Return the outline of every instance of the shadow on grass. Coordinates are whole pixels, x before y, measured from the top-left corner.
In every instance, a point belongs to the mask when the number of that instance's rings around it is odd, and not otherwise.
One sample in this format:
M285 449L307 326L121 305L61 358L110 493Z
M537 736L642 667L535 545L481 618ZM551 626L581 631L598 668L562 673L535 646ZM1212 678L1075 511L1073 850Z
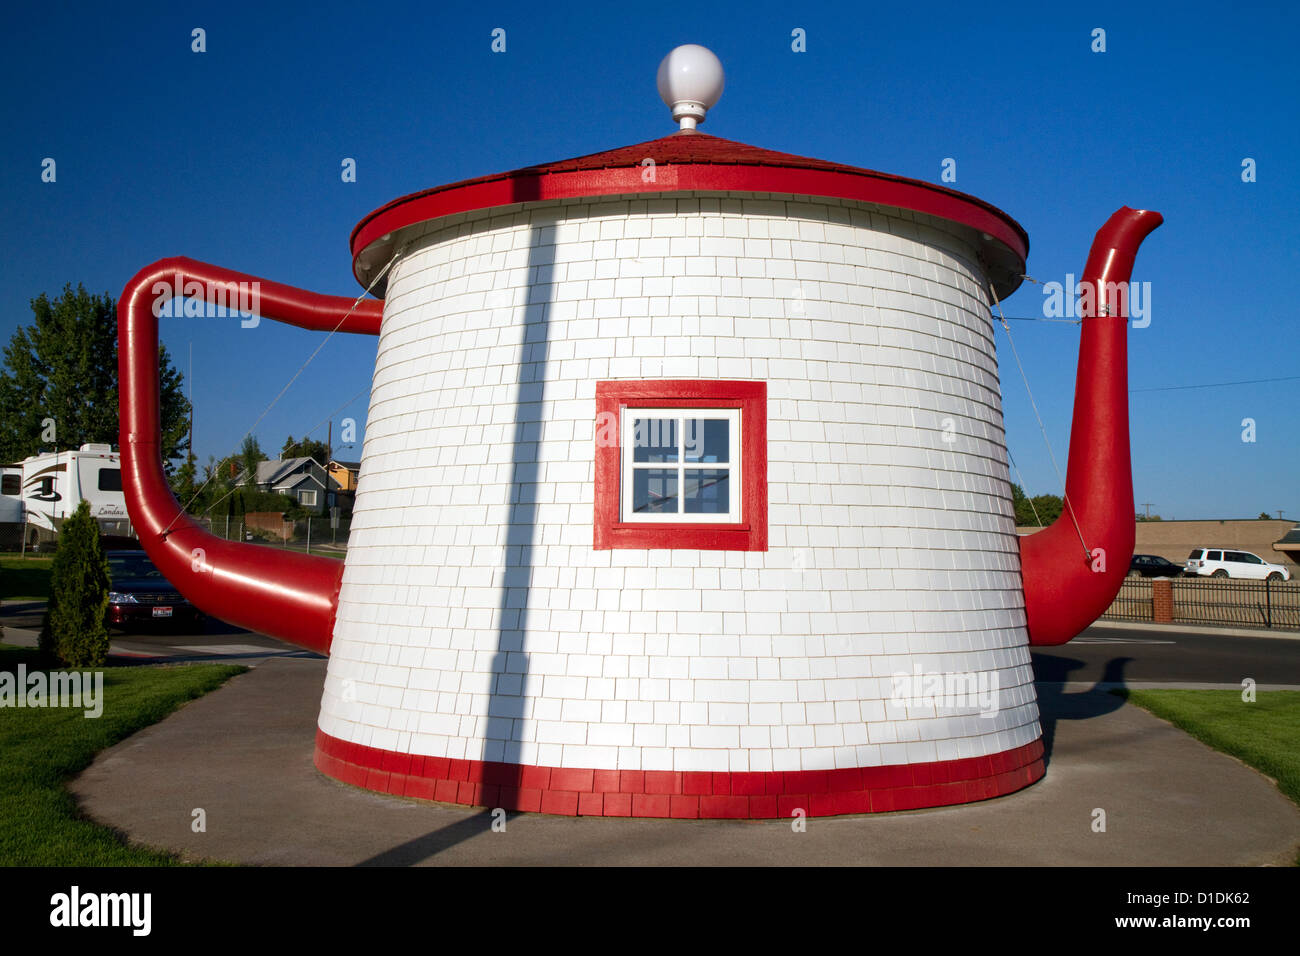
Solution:
M36 559L10 558L0 558L0 600L8 601L20 598L29 599L48 599L50 592L52 564L52 558Z
M39 649L14 646L0 643L0 672L16 673L17 666L22 664L29 670L44 667L48 662L43 661L42 655Z

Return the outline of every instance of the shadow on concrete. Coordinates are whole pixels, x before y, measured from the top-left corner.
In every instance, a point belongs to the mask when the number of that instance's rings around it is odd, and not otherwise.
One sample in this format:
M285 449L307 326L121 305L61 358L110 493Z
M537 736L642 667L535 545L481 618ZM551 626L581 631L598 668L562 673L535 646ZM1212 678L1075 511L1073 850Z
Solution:
M358 867L403 867L417 865L446 850L481 834L491 832L495 819L492 810L485 810L470 817L415 838L355 864ZM510 811L495 818L507 822L520 814Z
M1088 690L1065 693L1065 684L1070 682L1070 674L1085 667L1085 662L1076 659L1041 655L1031 655L1036 678L1035 687L1039 705L1045 765L1050 766L1057 724L1061 720L1085 720L1099 717L1117 710L1125 705L1125 698L1110 692L1125 685L1124 669L1134 658L1116 657L1106 662L1101 678Z

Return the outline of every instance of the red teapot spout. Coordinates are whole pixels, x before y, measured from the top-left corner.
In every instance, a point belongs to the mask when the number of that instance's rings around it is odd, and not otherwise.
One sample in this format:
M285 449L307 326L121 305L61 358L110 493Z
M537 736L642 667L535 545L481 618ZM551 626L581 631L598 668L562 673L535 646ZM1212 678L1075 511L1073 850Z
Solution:
M1064 644L1088 626L1112 603L1129 569L1136 536L1130 451L1127 370L1128 289L1136 253L1143 240L1164 221L1160 213L1124 207L1115 212L1095 236L1082 279L1082 330L1063 513L1050 527L1020 540L1027 625L1031 646Z
M378 334L383 303L369 299L354 306L354 299L320 295L180 257L160 260L139 272L126 286L118 306L120 421L120 453L124 492L130 517L141 544L159 570L201 610L238 625L320 653L329 651L343 570L343 561L227 541L209 533L185 513L170 489L163 470L159 405L158 310L163 303L181 295L225 306L237 301L261 316L309 329Z

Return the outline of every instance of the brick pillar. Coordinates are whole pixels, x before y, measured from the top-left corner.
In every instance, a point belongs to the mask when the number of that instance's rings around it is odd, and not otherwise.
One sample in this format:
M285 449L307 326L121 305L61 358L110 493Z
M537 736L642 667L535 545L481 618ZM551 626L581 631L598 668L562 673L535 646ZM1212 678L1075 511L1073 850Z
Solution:
M1172 583L1170 579L1158 578L1152 581L1152 597L1153 619L1154 623L1173 623L1173 608Z

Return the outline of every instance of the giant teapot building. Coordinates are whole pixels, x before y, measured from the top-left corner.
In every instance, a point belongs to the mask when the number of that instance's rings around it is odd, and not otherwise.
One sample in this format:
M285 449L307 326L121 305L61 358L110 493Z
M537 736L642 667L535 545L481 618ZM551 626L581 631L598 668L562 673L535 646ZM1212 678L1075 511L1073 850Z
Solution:
M721 90L721 71L702 48L678 48L661 67L661 88L683 128L659 140L427 190L392 202L361 221L352 238L356 278L382 300L343 329L380 335L347 565L298 564L286 586L283 568L250 566L248 553L215 546L191 584L196 604L270 593L276 617L249 623L330 655L318 726L316 765L326 774L371 790L457 803L561 813L703 817L874 812L966 802L1017 791L1045 772L1029 651L1034 628L1051 644L1075 634L1113 577L1086 563L1098 544L1127 568L1122 530L1106 514L1127 500L1128 553L1133 547L1125 404L1122 437L1115 433L1115 320L1122 345L1124 316L1090 318L1082 361L1103 363L1080 399L1095 441L1123 442L1123 460L1094 475L1071 449L1072 527L1044 532L1043 584L1029 574L1014 526L991 306L1019 285L1029 242L1019 224L984 201L935 185L723 140L695 129ZM140 447L131 515L156 561L187 561L200 540L184 522L149 540L167 514ZM289 289L268 310L305 326L333 328L344 306ZM1122 264L1160 217L1122 209L1104 252ZM168 259L162 269L203 276L201 264ZM1109 349L1089 349L1088 336L1108 336Z

